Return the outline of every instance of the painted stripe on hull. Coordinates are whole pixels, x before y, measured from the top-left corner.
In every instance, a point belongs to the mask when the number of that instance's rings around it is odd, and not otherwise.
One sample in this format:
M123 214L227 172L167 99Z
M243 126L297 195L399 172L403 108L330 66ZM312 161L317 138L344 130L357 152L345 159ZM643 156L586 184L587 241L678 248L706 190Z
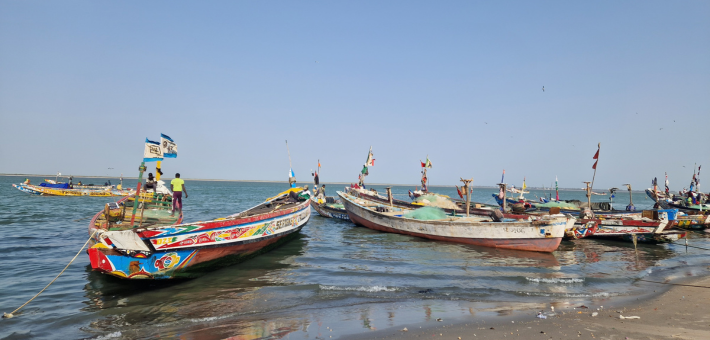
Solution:
M453 242L495 248L520 250L546 252L552 252L557 249L562 239L561 237L555 238L525 239L490 239L451 237L442 236L419 233L401 230L385 226L369 221L354 214L348 211L351 220L355 223L366 227L375 230L414 236L435 240Z

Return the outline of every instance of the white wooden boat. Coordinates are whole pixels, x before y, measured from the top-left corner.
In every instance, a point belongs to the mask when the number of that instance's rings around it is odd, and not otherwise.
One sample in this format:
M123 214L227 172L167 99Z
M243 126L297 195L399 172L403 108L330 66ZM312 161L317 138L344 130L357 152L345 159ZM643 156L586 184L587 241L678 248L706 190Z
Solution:
M376 230L415 236L436 240L469 244L473 245L497 248L545 252L552 252L557 249L564 235L568 221L568 217L561 214L549 215L537 221L506 219L495 223L491 217L482 216L446 215L446 219L434 220L421 220L405 217L406 213L415 210L371 201L356 197L348 193L337 192L350 218L355 223Z

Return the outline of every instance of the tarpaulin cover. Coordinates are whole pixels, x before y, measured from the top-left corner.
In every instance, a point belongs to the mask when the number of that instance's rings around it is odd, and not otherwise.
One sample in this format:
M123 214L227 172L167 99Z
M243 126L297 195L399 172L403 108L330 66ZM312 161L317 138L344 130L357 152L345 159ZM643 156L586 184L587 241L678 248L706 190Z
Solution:
M40 186L43 187L52 188L63 189L67 189L69 188L69 184L68 183L56 184L45 183L41 183Z

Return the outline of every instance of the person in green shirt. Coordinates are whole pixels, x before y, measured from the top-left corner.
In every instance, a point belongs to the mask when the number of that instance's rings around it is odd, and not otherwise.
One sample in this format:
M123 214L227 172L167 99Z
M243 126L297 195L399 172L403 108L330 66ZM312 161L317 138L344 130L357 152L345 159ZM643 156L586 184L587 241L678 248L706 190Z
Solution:
M182 210L182 197L183 191L185 194L185 198L188 198L188 193L187 193L184 180L181 179L179 173L175 173L175 178L171 182L171 190L173 193L172 207L172 211L171 216L175 216L174 215L176 208L181 212Z

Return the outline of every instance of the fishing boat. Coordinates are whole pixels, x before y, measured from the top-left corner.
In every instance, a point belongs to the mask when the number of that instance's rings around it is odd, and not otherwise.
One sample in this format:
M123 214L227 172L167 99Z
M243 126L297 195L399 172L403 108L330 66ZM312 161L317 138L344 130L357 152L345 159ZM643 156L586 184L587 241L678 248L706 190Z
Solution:
M411 213L418 209L408 209L363 199L339 190L338 194L351 220L355 223L374 230L415 236L434 240L445 241L497 248L545 252L551 252L557 249L562 239L568 219L562 215L549 215L545 218L537 221L504 220L500 222L494 222L491 217L472 215L473 216L446 214L443 219L431 220L423 220L411 217Z
M344 207L342 203L341 203L333 197L325 197L325 201L321 198L311 197L311 205L316 212L321 216L328 218L335 218L345 220L350 220Z
M317 186L320 184L321 164L318 159L318 165L315 172L312 173L314 180L314 194L311 198L311 205L313 208L320 216L328 218L335 218L345 220L350 220L342 204L338 201L336 197L329 196L325 196L325 184L320 188Z
M310 218L310 197L307 187L301 188L295 186L296 181L292 168L289 172L289 183L291 188L245 211L205 222L182 223L182 212L179 208L177 217L169 206L169 195L141 193L141 179L146 169L145 162L164 159L160 144L146 139L144 159L139 168L139 183L133 200L129 197L107 205L104 210L96 214L89 226L90 242L89 254L92 270L124 279L160 279L193 278L215 269L237 263L278 246L295 237ZM177 147L171 138L173 155L177 154ZM132 211L130 218L126 212L129 207Z
M656 243L672 242L685 236L685 232L673 230L665 230L670 225L667 213L657 211L649 210L643 212L643 217L639 218L635 216L631 217L601 218L593 218L591 219L581 218L579 223L586 223L591 221L595 221L599 224L596 232L591 236L594 238L600 238L615 239L627 241L633 241L635 238L637 242Z
M131 189L117 189L112 187L92 188L71 188L68 183L58 184L41 183L39 186L35 185L20 183L22 184L12 184L12 186L21 191L32 194L46 196L78 196L101 197L121 197L130 195L136 192Z
M158 279L193 278L215 269L237 263L258 254L274 248L295 237L311 216L309 199L299 200L292 198L306 189L292 188L254 207L239 213L205 222L182 223L182 215L172 216L166 206L159 201L139 199L140 218L138 223L130 223L130 218L119 211L132 207L135 201L127 198L97 214L88 228L93 237L89 254L92 270L124 279Z

